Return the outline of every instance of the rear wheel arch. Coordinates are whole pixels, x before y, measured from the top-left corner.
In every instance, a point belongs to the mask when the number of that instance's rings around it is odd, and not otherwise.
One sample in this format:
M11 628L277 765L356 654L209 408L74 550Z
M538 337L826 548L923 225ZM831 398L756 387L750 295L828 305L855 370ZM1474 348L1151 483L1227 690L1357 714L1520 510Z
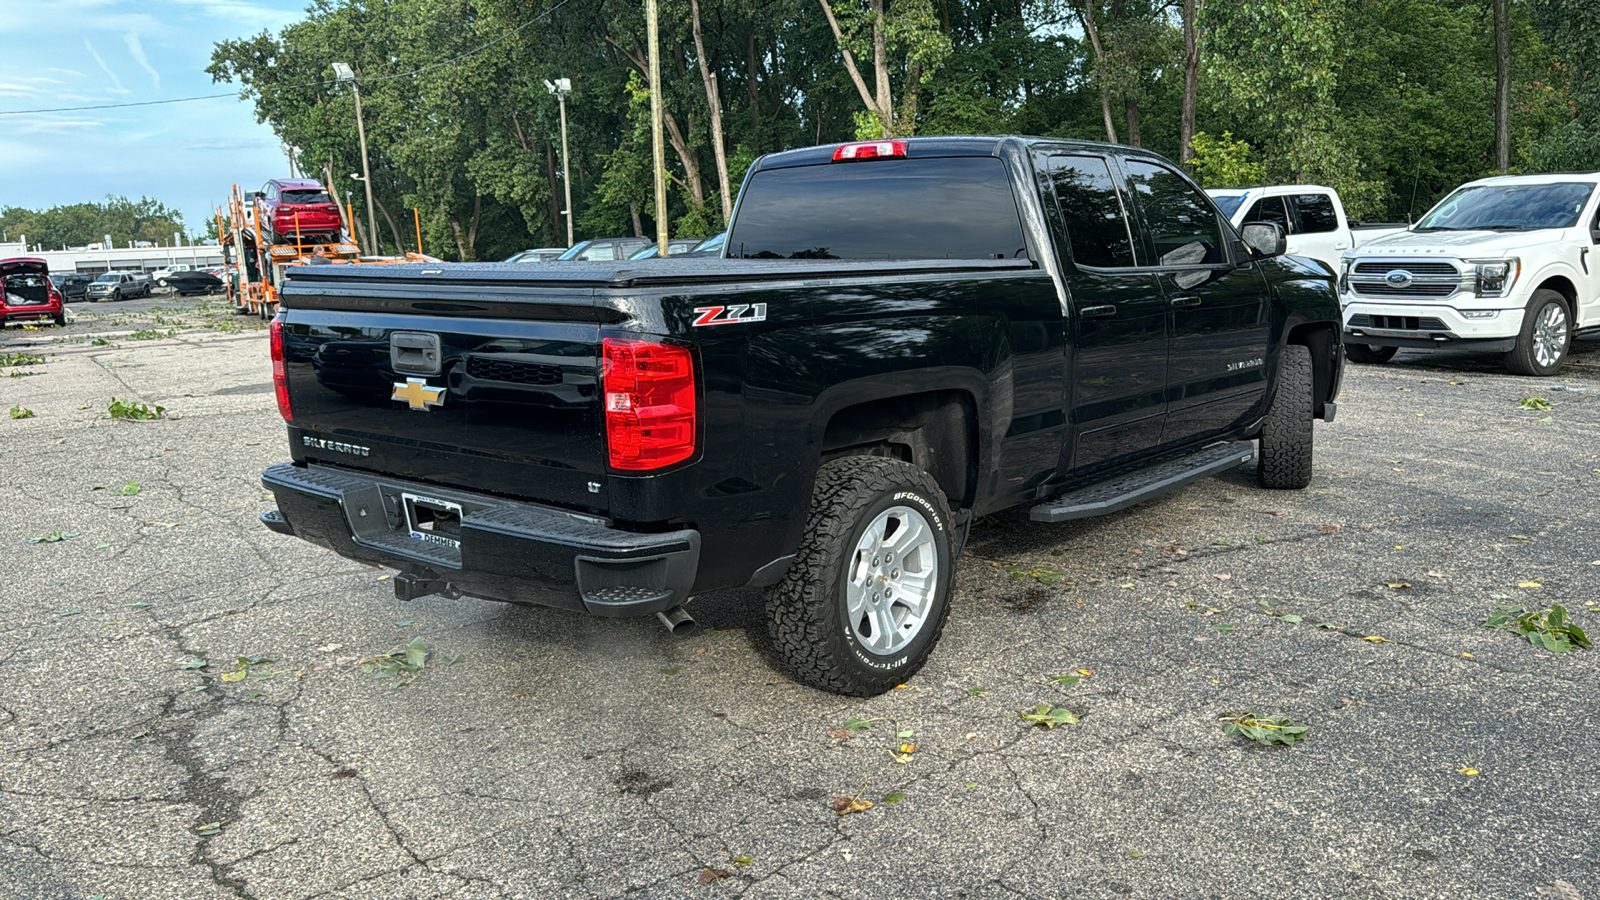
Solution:
M978 483L978 404L976 396L964 389L942 389L867 401L835 409L823 424L819 464L850 456L881 456L908 462L931 474L954 508L971 508Z

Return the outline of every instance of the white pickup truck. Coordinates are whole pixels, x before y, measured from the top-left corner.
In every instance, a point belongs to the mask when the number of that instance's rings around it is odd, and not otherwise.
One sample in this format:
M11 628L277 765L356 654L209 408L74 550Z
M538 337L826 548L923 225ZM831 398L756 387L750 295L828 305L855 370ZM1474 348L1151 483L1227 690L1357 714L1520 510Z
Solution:
M1316 185L1285 185L1236 189L1213 189L1206 191L1237 230L1249 222L1275 222L1283 228L1287 236L1287 253L1317 260L1336 273L1341 256L1345 251L1381 237L1404 230L1406 226L1400 223L1382 224L1353 223L1348 220L1342 202L1334 189Z
M1347 357L1356 362L1386 363L1399 348L1473 349L1503 353L1506 367L1516 374L1547 376L1557 372L1567 357L1574 335L1600 330L1600 235L1600 173L1494 177L1465 184L1446 197L1406 232L1375 240L1344 253L1339 273Z

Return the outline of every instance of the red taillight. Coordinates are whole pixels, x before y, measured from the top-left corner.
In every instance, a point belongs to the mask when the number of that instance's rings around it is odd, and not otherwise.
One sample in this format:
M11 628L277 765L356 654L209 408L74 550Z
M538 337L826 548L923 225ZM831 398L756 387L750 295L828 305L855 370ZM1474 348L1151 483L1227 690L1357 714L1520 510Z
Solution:
M608 338L603 340L603 383L609 463L612 468L634 471L659 468L687 459L694 454L696 437L696 389L692 355L686 348L639 340Z
M274 317L270 325L270 346L275 394L280 413L286 422L293 422L293 416L290 404L286 374L282 332L282 317Z
M905 157L907 153L907 143L903 140L852 143L840 145L833 154L833 161L839 161L889 157Z

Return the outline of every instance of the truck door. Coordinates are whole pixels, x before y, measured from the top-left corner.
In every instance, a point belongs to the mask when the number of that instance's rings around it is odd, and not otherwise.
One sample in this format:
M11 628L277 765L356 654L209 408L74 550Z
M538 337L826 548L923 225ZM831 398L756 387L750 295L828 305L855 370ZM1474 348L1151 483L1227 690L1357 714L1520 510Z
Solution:
M1125 201L1105 156L1060 154L1044 157L1044 169L1053 194L1061 229L1055 240L1069 297L1068 325L1069 437L1062 447L1061 471L1082 470L1111 464L1154 447L1160 441L1166 406L1170 314L1154 273L1139 269L1141 253Z
M1288 252L1321 261L1334 272L1338 272L1338 263L1343 252L1352 246L1351 232L1330 195L1323 192L1307 192L1291 195L1285 198L1291 208L1293 225L1288 240Z
M1246 256L1237 262L1222 222L1203 194L1175 170L1147 159L1125 159L1126 183L1140 217L1166 306L1172 310L1172 333L1168 374L1168 412L1160 443L1169 445L1190 442L1234 427L1253 414L1266 389L1269 334L1270 290L1258 266Z

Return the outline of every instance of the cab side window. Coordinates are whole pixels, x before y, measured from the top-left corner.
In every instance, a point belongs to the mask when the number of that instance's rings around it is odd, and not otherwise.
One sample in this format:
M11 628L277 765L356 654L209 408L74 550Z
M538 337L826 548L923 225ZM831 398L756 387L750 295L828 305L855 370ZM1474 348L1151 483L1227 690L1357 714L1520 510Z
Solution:
M1137 264L1123 202L1105 158L1092 156L1051 156L1048 173L1067 232L1074 262L1079 265L1102 268L1132 267Z
M1298 216L1300 233L1324 233L1336 231L1338 227L1338 222L1331 198L1327 194L1298 194L1293 198Z
M1177 171L1143 160L1129 160L1125 163L1128 174L1127 182L1148 230L1159 266L1212 265L1225 263L1227 259L1219 223L1209 203Z
M1268 222L1280 225L1286 234L1291 231L1288 212L1283 197L1264 197L1257 201L1246 214L1241 223Z

